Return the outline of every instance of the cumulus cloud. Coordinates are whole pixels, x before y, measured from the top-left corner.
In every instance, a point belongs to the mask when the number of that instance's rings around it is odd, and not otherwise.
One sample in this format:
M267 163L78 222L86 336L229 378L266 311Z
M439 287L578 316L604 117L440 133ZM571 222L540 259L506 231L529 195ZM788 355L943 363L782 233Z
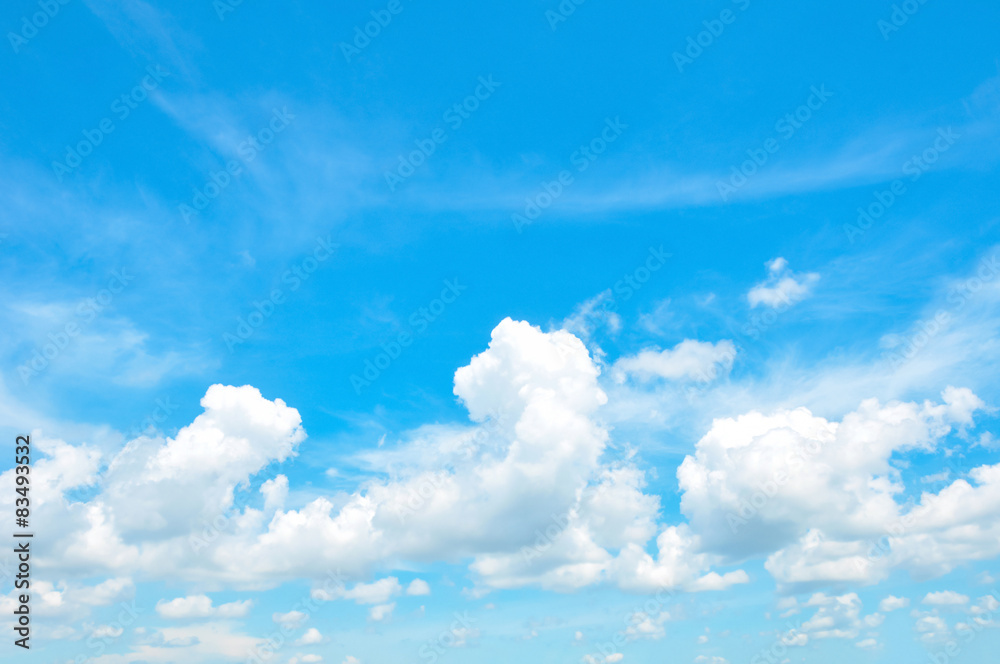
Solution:
M912 614L916 620L914 628L919 635L920 640L926 643L944 642L950 639L952 635L951 630L943 618L942 619L936 610L925 612L915 610Z
M396 577L387 577L371 583L359 583L349 590L342 587L330 592L319 590L312 592L314 598L325 600L344 599L354 600L357 604L375 604L384 603L393 597L398 595L404 590Z
M662 524L659 497L646 491L646 472L610 445L611 433L599 414L608 400L600 381L601 368L581 340L565 330L548 331L506 318L493 330L488 347L455 372L453 392L468 412L471 424L422 428L393 448L369 453L373 465L390 458L406 460L336 499L317 497L289 509L287 476L261 477L271 464L292 458L305 435L298 412L279 399L269 400L253 387L211 386L202 400L203 412L173 437L139 437L108 458L107 470L96 480L102 456L80 447L66 453L79 467L52 461L38 517L48 532L64 533L46 562L51 568L93 574L109 568L237 588L264 588L299 577L314 580L313 598L370 604L373 622L390 618L398 595L427 595L430 586L418 578L405 587L393 576L369 581L377 570L405 561L419 564L469 558L475 597L494 589L534 586L564 591L604 582L635 593L717 591L751 580L744 570L732 568L751 557L767 557L766 568L782 585L876 581L895 567L940 574L965 561L993 557L1000 549L995 515L1000 507L1000 467L984 466L909 505L897 500L904 488L889 459L910 452L933 452L952 431L970 426L984 403L968 389L948 387L939 402L909 403L868 400L836 422L802 408L716 419L677 471L684 521ZM682 343L652 363L659 377L690 376L700 361L717 366L723 344ZM216 606L203 594L161 602L156 611L169 618L234 617L250 609L245 601ZM67 486L97 486L89 500L71 502L58 499ZM648 617L634 625L635 637L657 638L663 625ZM352 583L318 587L331 570L340 570ZM874 559L867 553L887 535L892 551ZM277 623L302 625L292 612L272 616ZM819 621L851 608L821 607ZM236 493L253 494L237 508ZM261 483L259 492L246 491L252 480Z
M107 606L133 599L136 587L130 578L111 578L92 586L76 583L59 582L55 583L40 578L32 582L33 593L42 601L35 609L40 615L76 619L87 615L92 608ZM12 601L19 593L15 588L8 593Z
M54 501L38 518L65 534L52 565L93 573L108 567L225 586L259 588L302 577L319 580L335 569L359 583L314 591L319 599L349 599L363 604L386 605L404 590L395 576L365 583L373 568L398 560L421 562L469 556L480 584L486 589L530 585L566 589L618 578L611 572L644 547L657 532L658 497L644 493L645 474L629 463L602 461L610 434L594 415L608 400L598 381L600 370L581 341L567 331L544 332L528 324L507 319L495 328L488 348L455 373L455 394L468 410L473 424L465 429L426 429L420 443L436 450L436 455L409 454L409 458L434 458L434 464L402 466L391 478L367 481L337 507L325 496L287 510L288 479L283 475L263 479L257 504L235 505L235 493L270 464L291 458L305 435L298 412L279 399L267 400L253 387L212 386L201 401L205 412L171 438L137 437L111 458L94 498L69 505ZM86 452L75 468L60 468L49 484L57 489L93 481L96 461ZM191 612L210 612L206 598L178 599L176 612L186 601ZM411 595L428 591L422 581L412 583ZM719 586L711 576L704 583Z
M289 483L287 477L283 475L278 475L277 477L267 480L261 485L260 492L264 497L264 512L270 514L283 507L288 494Z
M970 613L977 615L985 613L994 612L1000 609L1000 594L995 590L992 595L983 596L978 599L976 604L970 608Z
M234 618L247 616L254 603L250 600L233 602L215 606L210 598L204 595L187 596L168 601L162 600L157 603L156 610L161 617L172 619L211 618Z
M749 303L752 308L762 305L772 308L786 307L794 305L809 296L813 287L820 280L820 275L816 273L796 274L790 270L786 259L779 257L767 262L768 276L766 280L754 286L747 294Z
M780 635L780 642L786 646L801 647L806 645L809 641L809 635L805 633L793 628Z
M267 644L266 640L237 632L230 621L212 621L175 627L166 627L155 630L147 641L136 646L132 653L120 655L105 655L110 662L213 662L232 660L245 660L248 654Z
M652 615L642 611L631 614L628 618L625 633L626 638L630 640L646 639L657 640L664 637L666 634L664 623L670 619L669 612L663 611Z
M116 638L122 635L125 628L118 626L102 625L95 628L90 634L91 638L103 639L106 638Z
M922 600L922 604L941 606L950 606L963 605L969 603L969 597L951 590L944 590L946 591L930 592Z
M301 646L318 644L323 641L323 637L317 628L310 628L298 639L295 641L295 645Z
M721 561L721 557L703 552L701 538L692 532L688 525L666 527L656 540L657 554L655 558L635 544L624 548L612 565L612 571L620 587L629 591L647 593L659 593L665 590L681 589L693 591L712 590L722 590L732 585L750 582L745 571L738 570L721 575L714 572L702 575L715 563Z
M734 418L718 419L676 472L682 493L681 507L704 550L737 561L756 555L767 555L766 568L780 583L799 584L825 581L871 583L885 577L893 566L942 573L967 560L980 558L998 549L995 523L984 517L1000 507L1000 495L994 494L993 483L999 484L996 467L979 467L969 475L981 485L977 488L960 479L936 495L924 494L920 503L906 511L895 498L904 488L889 461L893 454L934 451L945 436L970 421L978 399L967 389L947 388L940 403L889 403L867 400L837 423L814 415L804 408L765 414L753 412ZM881 556L871 556L872 546L890 534L891 552ZM970 494L979 494L978 509L956 509L962 497L966 506L975 504Z
M895 596L890 595L881 600L879 607L880 611L885 612L889 612L908 607L911 601L907 598L895 597Z
M588 654L583 656L582 661L585 664L613 664L620 662L624 659L624 653L611 653L606 655L602 655Z
M373 621L377 622L386 620L391 617L396 605L395 603L389 603L387 604L382 604L372 607L369 612L369 618Z
M58 470L59 476L37 489L36 523L59 536L47 554L46 564L64 572L91 575L107 571L141 571L157 576L185 577L190 571L204 578L224 577L239 566L211 565L212 557L200 554L195 536L232 506L235 487L269 464L290 457L304 436L298 413L279 400L268 401L253 387L211 386L201 402L205 411L173 438L137 437L109 459L96 496L86 502L58 500L57 491L86 481L95 455L88 453L83 456L55 447L62 460L52 466L39 459L38 465ZM63 460L80 466L75 470L64 466Z
M272 618L275 623L292 628L296 628L302 625L310 617L307 613L295 610L285 613L276 613L272 614Z
M819 639L830 638L853 639L857 637L863 625L860 615L863 604L856 593L850 593L839 596L829 596L822 593L815 593L805 605L809 607L818 607L814 615L801 625L801 630L811 638Z

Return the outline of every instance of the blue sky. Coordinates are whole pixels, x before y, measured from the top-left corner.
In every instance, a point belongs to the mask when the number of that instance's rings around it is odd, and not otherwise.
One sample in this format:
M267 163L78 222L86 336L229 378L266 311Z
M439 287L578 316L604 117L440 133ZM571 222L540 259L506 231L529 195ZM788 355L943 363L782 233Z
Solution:
M286 4L50 1L5 6L0 129L0 415L2 435L33 434L36 603L30 654L6 642L4 652L37 662L376 662L403 661L690 662L981 661L998 646L1000 472L997 437L1000 275L997 201L1000 100L997 6L852 2L823 6L743 0L687 3L511 2L495 8L461 3ZM2 486L13 486L13 459L3 460ZM0 607L15 608L6 579Z

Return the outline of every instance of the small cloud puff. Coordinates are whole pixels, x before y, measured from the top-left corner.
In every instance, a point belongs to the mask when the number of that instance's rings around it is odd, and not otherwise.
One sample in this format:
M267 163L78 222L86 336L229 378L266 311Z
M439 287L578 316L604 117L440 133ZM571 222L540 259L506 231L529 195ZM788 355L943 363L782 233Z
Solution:
M767 279L751 288L747 295L751 309L761 305L776 309L783 306L787 308L807 298L811 293L813 287L820 279L819 273L796 274L788 269L788 263L786 259L779 257L767 262L768 274Z

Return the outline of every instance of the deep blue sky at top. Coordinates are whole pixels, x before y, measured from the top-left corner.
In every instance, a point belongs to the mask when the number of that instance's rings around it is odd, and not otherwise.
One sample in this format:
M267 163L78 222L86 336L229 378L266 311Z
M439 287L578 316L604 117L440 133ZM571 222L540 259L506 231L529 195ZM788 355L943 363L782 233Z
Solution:
M878 336L917 317L945 273L973 265L994 227L996 110L996 6L987 2L957 8L930 1L886 40L876 24L892 13L892 3L608 3L591 0L553 28L546 16L555 1L496 4L400 2L403 10L349 63L340 49L383 3L240 5L220 19L211 2L156 5L70 2L19 51L3 50L0 147L4 176L2 279L8 298L37 303L78 302L102 288L111 270L126 267L136 278L90 328L111 338L124 327L145 336L132 356L105 362L60 357L44 375L24 387L14 373L50 330L37 320L5 347L5 383L75 419L131 426L165 396L177 401L176 425L188 422L207 383L251 383L301 409L313 435L352 427L381 407L380 421L395 426L463 417L450 394L452 372L484 347L493 326L506 315L548 327L640 265L649 247L664 245L673 260L619 310L632 322L669 298L676 313L668 331L654 339L627 329L606 349L614 355L691 338L731 338L748 315L744 292L764 276L763 262L781 255L797 270L821 272L830 297L787 318L760 349L796 347L807 359L861 346L877 353ZM842 227L947 125L964 137L864 236L850 243ZM231 353L221 338L311 250L316 237L329 235L341 249L246 342ZM374 385L357 395L348 380L441 291L444 279L457 279L469 288ZM570 154L599 134L606 118L619 118L628 128L537 222L518 234L510 217L570 163ZM235 145L267 124L274 109L286 107L296 118L205 211L186 224L177 209L236 155ZM833 95L730 202L720 200L715 183L775 133L775 123L809 99L811 86L825 86ZM395 193L383 175L443 122L443 112L473 92L481 75L502 84ZM106 116L116 128L78 168L58 182L51 165ZM114 118L109 106L157 64L170 74L124 121ZM736 19L680 73L673 57L726 8ZM4 28L16 29L36 5L17 1L4 9ZM130 361L145 377L125 382L119 369ZM707 310L695 304L711 292L717 297ZM753 354L736 371L754 371Z

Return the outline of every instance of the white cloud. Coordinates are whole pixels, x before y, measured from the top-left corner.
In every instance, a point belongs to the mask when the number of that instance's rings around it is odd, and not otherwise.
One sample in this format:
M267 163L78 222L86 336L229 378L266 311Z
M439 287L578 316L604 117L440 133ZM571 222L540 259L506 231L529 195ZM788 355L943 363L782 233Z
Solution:
M175 662L215 664L215 662L232 660L245 661L250 653L267 651L258 649L269 646L266 640L233 631L233 623L226 621L214 621L205 623L157 629L150 635L131 646L131 650L118 654L107 653L94 661L103 664L137 664L154 663L171 664Z
M828 596L823 593L815 593L805 605L811 607L818 607L814 615L801 625L801 630L811 638L815 639L834 638L853 639L857 637L863 624L860 614L862 603L856 593L849 593L839 596Z
M282 625L286 625L292 628L296 628L302 625L309 617L308 613L294 610L286 613L275 613L271 615L274 622Z
M341 588L331 593L319 591L314 591L313 596L318 599L328 600L341 599L350 599L359 604L376 604L385 603L402 592L403 588L396 577L387 577L371 583L358 583L352 589Z
M732 568L749 558L767 556L766 569L783 585L876 581L896 567L938 574L966 561L992 557L1000 550L994 516L1000 508L1000 467L983 466L908 507L897 499L904 487L889 459L911 452L933 452L952 431L970 426L983 402L968 389L948 387L939 403L864 402L837 422L802 408L716 419L677 471L685 523L661 524L659 497L646 492L646 475L628 454L609 446L610 432L600 413L608 398L600 383L600 368L581 341L564 330L549 332L507 319L495 328L488 348L455 373L455 393L473 420L472 426L428 426L368 454L372 466L399 458L408 461L363 483L348 495L315 498L294 509L285 509L289 488L285 475L264 479L254 507L232 508L235 494L273 463L291 458L305 435L298 412L279 399L267 400L254 387L211 386L202 402L205 411L173 438L138 438L114 456L90 501L43 501L38 516L51 532L66 532L53 564L89 573L110 567L185 580L210 580L222 586L259 588L340 568L353 581L371 578L372 569L402 561L421 563L470 558L477 597L491 589L532 586L568 591L603 581L633 592L721 590L750 580L745 571ZM376 622L391 617L397 595L429 592L426 582L415 580L405 589L395 577L313 590L313 597L374 605L369 617ZM239 602L216 607L202 594L160 603L157 610L166 617L221 617L250 609ZM94 483L96 460L75 448L82 471L53 464L49 482L55 495L71 485ZM196 548L194 537L222 514L226 525ZM888 532L892 553L870 561L866 552Z
M967 623L956 623L956 630L962 632L968 632L971 628L975 633L981 631L984 627L1000 625L1000 621L997 620L997 613L1000 608L1000 593L994 591L992 595L982 596L967 610L972 619Z
M917 619L914 627L920 636L921 640L927 643L943 642L951 639L951 631L946 622L938 615L936 610L929 612L923 612L915 610L912 615Z
M269 479L261 485L260 492L265 497L264 510L267 514L272 514L277 510L283 507L288 494L288 478L284 475L279 475L274 478Z
M627 625L625 632L626 638L630 640L644 639L657 640L664 637L666 634L664 624L670 617L666 611L661 611L655 615L651 615L645 612L639 611L630 615L626 621Z
M323 637L317 628L310 628L298 639L295 641L295 645L301 646L318 644L323 641Z
M620 653L611 653L606 655L597 655L589 654L583 656L582 661L585 664L613 664L620 662L624 659L624 654Z
M481 634L478 629L470 627L461 627L453 626L449 631L454 640L450 647L458 648L467 646L469 642L479 638Z
M790 271L786 260L779 257L767 263L768 277L765 281L754 286L748 293L749 304L753 308L763 305L773 308L792 306L808 297L813 287L820 279L820 275L816 273L795 274Z
M405 593L410 596L423 596L432 594L429 584L427 582L420 579L414 579L408 586Z
M103 625L95 628L91 633L91 637L100 639L105 637L116 638L123 634L124 630L121 626L115 626Z
M169 601L161 600L156 604L156 611L162 618L177 619L204 618L233 618L247 616L254 603L250 600L240 601L214 606L212 600L204 595L196 595L181 598L177 598Z
M494 330L489 348L455 373L455 392L478 425L456 435L456 428L428 428L418 433L417 449L437 449L434 466L411 465L392 480L364 484L336 510L329 498L317 498L296 510L285 510L289 481L282 474L262 482L263 509L231 509L236 488L271 463L289 458L305 436L298 413L280 400L268 401L255 388L212 386L202 401L205 411L173 438L136 438L111 460L100 494L59 517L69 521L63 551L63 564L116 566L174 578L256 587L303 576L319 577L338 567L349 577L365 576L372 566L396 560L432 561L467 555L483 589L532 585L567 590L606 580L650 593L664 586L711 591L748 580L744 572L716 573L708 570L714 559L697 552L698 541L681 526L661 530L656 561L647 565L645 547L657 533L658 497L644 493L645 474L627 462L601 463L610 434L594 415L608 399L598 383L599 370L580 340L564 331L545 333L529 324L505 320ZM314 598L343 599L385 607L404 590L395 576L347 587L314 588ZM164 604L164 612L212 614L210 600L195 597ZM204 523L218 523L221 514L224 525L203 539ZM421 583L413 583L410 592L423 591ZM421 460L429 455L403 453Z
M908 607L910 603L909 599L890 595L881 600L879 607L880 611L885 612L889 612Z
M197 538L232 505L234 488L271 462L288 458L304 437L298 413L279 400L267 401L253 387L226 387L219 385L210 387L202 401L205 411L173 438L136 438L110 459L101 481L101 492L87 502L40 504L35 516L40 525L59 534L50 563L56 568L94 575L104 570L134 570L175 579L193 576L213 581L239 572L240 565L208 555L197 546ZM69 461L74 457L60 451L60 456Z
M780 635L780 639L781 643L787 646L800 647L805 646L809 641L809 635L795 629L791 629Z
M776 603L776 608L780 610L785 610L795 608L798 606L798 602L797 598L793 596L780 598Z
M950 469L945 469L938 473L924 476L919 479L923 483L935 483L947 481L950 476Z
M864 622L866 626L873 629L878 627L884 622L885 618L884 614L876 613L864 617Z
M969 597L954 591L946 590L945 591L933 592L928 593L922 600L923 604L942 606L950 606L963 605L969 603Z
M200 373L217 365L213 359L194 347L185 348L180 343L165 351L154 350L150 333L128 318L112 314L114 299L106 306L101 306L93 299L102 289L97 289L74 301L46 302L15 301L9 304L9 312L15 314L18 325L7 325L8 339L33 346L38 340L47 338L47 334L64 335L67 325L76 325L76 331L40 373L36 372L27 361L16 369L18 375L35 382L51 377L57 379L85 377L94 382L103 382L128 387L147 388L154 387L166 378ZM117 288L129 291L135 275L128 270L114 270L109 280Z
M613 335L620 331L622 324L620 315L615 311L617 305L613 292L608 289L577 306L573 313L561 323L561 328L577 336L584 341L588 341L593 333L599 329L605 328Z
M995 591L993 595L982 596L977 600L977 604L970 608L970 613L978 614L997 611L1000 607L1000 601L998 601L1000 594Z
M943 404L866 401L839 422L825 420L802 408L765 415L754 411L736 418L718 419L678 469L682 509L705 550L733 559L770 554L765 567L782 584L822 581L870 583L884 577L893 566L904 566L914 570L944 572L967 559L976 559L999 546L990 540L993 523L983 519L1000 500L991 494L995 471L985 466L970 473L983 484L984 502L980 513L949 510L949 518L976 525L981 531L977 545L960 538L957 532L944 527L944 518L931 516L972 488L961 479L935 496L925 494L920 504L906 512L894 498L903 488L890 462L892 455L914 450L929 452L957 425L966 425L979 400L969 390L949 388L942 393ZM868 555L875 541L893 533L892 554L873 558Z
M718 375L728 373L732 366L737 351L732 341L726 340L713 343L688 339L679 343L672 349L659 351L655 350L644 350L636 355L621 358L614 364L613 374L620 383L629 375L642 380L660 378L668 380L698 380L702 382L709 382L715 379Z
M385 620L391 617L396 605L395 603L389 603L387 604L382 604L375 606L370 609L369 616L370 619L377 622Z
M611 573L623 589L635 592L654 593L669 589L680 589L696 591L724 589L732 585L750 582L745 571L738 570L721 575L714 572L701 576L720 557L701 552L702 546L700 537L694 534L686 524L666 527L656 540L658 553L656 559L635 545L630 545L623 550L611 566Z

